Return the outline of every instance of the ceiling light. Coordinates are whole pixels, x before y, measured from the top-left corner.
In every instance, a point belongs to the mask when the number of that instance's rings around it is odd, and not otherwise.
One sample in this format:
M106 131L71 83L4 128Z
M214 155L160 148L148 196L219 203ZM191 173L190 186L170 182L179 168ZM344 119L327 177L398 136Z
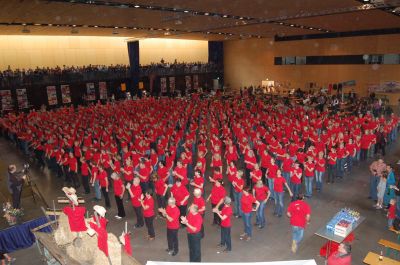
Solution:
M223 15L224 18L227 18L229 16L227 15Z
M281 22L278 24L282 25L285 23Z
M132 29L136 30L138 28L135 27Z
M41 26L41 24L40 23L36 23L33 25L37 26Z
M74 27L76 27L76 25L71 25Z
M203 14L207 16L210 14L207 12L205 13Z
M26 23L21 24L24 26L26 26Z
M223 33L220 32L217 34L221 35Z
M127 29L127 27L125 26L122 28Z
M308 29L313 30L313 28L311 27Z
M184 10L184 13L188 13L189 11L188 10Z
M48 24L48 26L53 26L53 24Z
M141 7L138 5L133 6L136 8L137 8Z
M116 29L118 29L118 26L113 27Z
M239 17L240 20L244 19L242 18L244 17Z
M99 26L96 25L93 27L97 28Z
M168 32L165 32L164 35L170 35L172 33Z
M291 27L295 26L293 25L295 24L290 24Z
M210 34L210 32L206 32L206 34Z

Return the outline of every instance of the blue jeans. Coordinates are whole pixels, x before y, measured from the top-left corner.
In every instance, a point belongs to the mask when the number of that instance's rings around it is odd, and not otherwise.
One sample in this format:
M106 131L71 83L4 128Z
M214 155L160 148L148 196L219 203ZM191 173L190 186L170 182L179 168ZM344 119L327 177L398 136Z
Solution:
M393 223L394 219L388 219L388 228L389 228L393 227Z
M323 181L324 172L319 171L315 171L316 187L316 188L318 191L322 191Z
M275 199L275 195L273 191L274 191L274 186L273 179L269 178L268 179L268 185L270 192L271 190L271 194L270 198Z
M290 183L290 187L293 194L292 201L293 201L297 200L297 196L298 196L300 192L301 184L298 184Z
M304 234L304 228L296 226L292 226L292 238L296 243L298 247L298 244L302 241Z
M290 183L290 172L288 172L282 171L282 175L285 179L287 183Z
M101 190L100 185L98 180L96 180L94 184L95 196L96 199L100 200L101 198Z
M349 155L347 158L348 172L351 172L352 171L353 163L353 159L355 159L355 158Z
M341 159L337 159L337 176L339 177L343 177L344 175L344 160L342 157Z
M284 204L283 205L284 192L275 192L275 207L274 214L280 217L281 216L282 216Z
M370 179L370 195L369 195L373 200L377 200L377 188L379 181L380 180L378 176L371 176Z
M305 179L305 183L306 193L305 195L308 197L311 197L312 195L312 189L314 177L307 177L306 175Z
M252 212L248 213L243 213L243 217L244 227L244 231L250 238L252 235L252 226L251 224Z
M241 208L241 204L242 192L236 192L235 189L233 193L234 201L234 215L242 216L243 214Z
M266 203L265 201L261 201L258 210L257 208L256 217L256 224L262 227L264 227L266 223L265 216L264 210L265 212Z

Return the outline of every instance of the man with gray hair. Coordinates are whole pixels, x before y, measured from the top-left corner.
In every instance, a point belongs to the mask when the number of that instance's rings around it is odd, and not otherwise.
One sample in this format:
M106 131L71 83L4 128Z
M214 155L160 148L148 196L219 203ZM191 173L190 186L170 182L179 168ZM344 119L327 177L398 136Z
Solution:
M198 209L197 205L193 204L189 208L189 213L185 216L181 216L181 223L186 225L187 235L188 239L189 255L189 262L201 262L201 228L203 221L202 216L198 213Z
M193 200L193 204L197 206L198 207L198 211L199 213L202 217L204 220L205 210L205 201L203 197L202 198L202 193L201 189L195 188L193 192L194 197ZM201 231L201 236L203 239L205 235L204 230L204 224L202 224Z
M231 198L227 196L227 197L224 198L224 203L223 207L220 212L217 207L212 210L221 218L221 242L219 246L223 247L227 247L222 251L225 252L230 252L232 248L231 245L231 217L233 213L231 205Z
M382 175L383 171L387 170L386 169L386 165L383 160L384 159L378 159L371 164L369 168L371 173L370 182L370 190L369 199L375 200L376 202L377 198L377 188L380 178Z
M176 200L172 197L171 196L168 200L168 205L165 209L163 208L159 208L158 211L166 218L167 228L167 238L168 248L165 250L169 253L168 254L173 256L177 255L178 251L178 233L180 225L179 222L180 211L176 205Z

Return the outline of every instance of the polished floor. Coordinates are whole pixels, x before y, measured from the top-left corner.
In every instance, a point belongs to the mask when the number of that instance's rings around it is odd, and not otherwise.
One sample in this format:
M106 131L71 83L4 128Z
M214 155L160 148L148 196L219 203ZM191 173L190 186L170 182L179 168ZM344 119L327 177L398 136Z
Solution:
M304 259L315 259L318 264L324 264L324 259L319 256L319 249L327 241L313 234L321 227L342 207L354 208L367 218L355 232L356 238L353 244L353 264L362 264L363 259L369 251L379 252L383 249L376 242L382 238L396 242L396 236L386 229L386 213L381 210L375 210L372 206L373 202L367 199L369 190L369 174L368 167L370 161L354 168L352 173L337 183L324 186L323 192L308 200L312 210L311 224L306 229L304 239L296 255L290 252L291 235L288 217L280 218L273 216L273 204L269 202L266 209L267 225L263 230L254 227L252 240L248 242L239 241L239 236L243 231L243 224L241 219L233 219L232 237L233 251L229 253L221 253L218 247L220 230L211 224L212 217L209 204L205 220L205 237L202 243L202 262L253 262ZM174 257L170 256L165 252L166 246L166 232L164 220L159 218L155 220L156 239L150 242L145 240L146 228L134 229L135 218L130 202L125 202L125 208L127 212L127 218L120 220L115 219L115 202L111 199L113 208L108 212L109 225L107 230L118 235L122 232L126 219L132 234L133 256L144 265L148 260L159 261L188 261L188 250L186 232L182 229L179 233L179 254ZM32 165L31 176L50 205L57 196L62 196L61 188L63 184L61 180L53 176L46 170L43 171ZM16 163L22 165L25 159L15 147L1 138L0 143L0 169L4 172L8 163ZM37 249L33 247L12 254L18 259L15 264L42 264ZM385 161L393 164L400 159L400 149L397 144L388 150ZM29 208L29 214L33 217L42 214L37 204L33 203L29 196L23 199L23 205ZM92 208L91 197L87 197L87 208ZM285 208L288 202L288 196L285 194ZM395 165L396 172L400 172L398 166ZM4 187L4 181L0 184Z

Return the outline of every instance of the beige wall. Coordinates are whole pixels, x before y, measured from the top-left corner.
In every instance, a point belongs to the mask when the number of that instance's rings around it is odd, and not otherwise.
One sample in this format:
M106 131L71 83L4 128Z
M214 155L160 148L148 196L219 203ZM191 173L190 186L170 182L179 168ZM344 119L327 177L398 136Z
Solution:
M96 65L129 64L129 60L127 48L127 37L106 37L84 36L37 36L15 35L0 35L0 70L5 70L9 65L12 69L21 68L52 67L65 65L70 66ZM176 59L180 62L184 61L189 62L199 61L203 62L207 62L208 58L208 41L179 40L173 39L146 39L140 41L140 64L148 64L152 62L159 62L163 57L165 61L172 62Z
M157 63L163 58L165 62L174 62L175 58L179 62L208 62L208 42L206 41L191 40L169 39L145 39L140 41L140 63L144 65L144 64Z
M0 69L5 69L10 65L12 69L20 68L52 67L66 65L70 66L72 65L79 66L91 64L95 65L128 64L128 60L127 45L124 38L120 37L94 37L72 36L36 36L2 35L0 38Z
M291 86L295 88L299 87L304 88L306 83L311 82L317 82L318 86L323 86L332 83L352 80L356 80L358 93L366 94L368 84L378 83L381 81L396 80L400 80L400 65L380 65L376 66L368 65L288 65L274 66L274 57L283 56L300 56L360 54L400 53L400 35L387 35L385 36L376 36L314 40L298 41L275 42L271 39L258 39L234 41L228 41L224 43L224 60L225 82L230 84L232 88L237 89L242 86L257 85L261 85L261 80L267 79L286 83L290 82Z

